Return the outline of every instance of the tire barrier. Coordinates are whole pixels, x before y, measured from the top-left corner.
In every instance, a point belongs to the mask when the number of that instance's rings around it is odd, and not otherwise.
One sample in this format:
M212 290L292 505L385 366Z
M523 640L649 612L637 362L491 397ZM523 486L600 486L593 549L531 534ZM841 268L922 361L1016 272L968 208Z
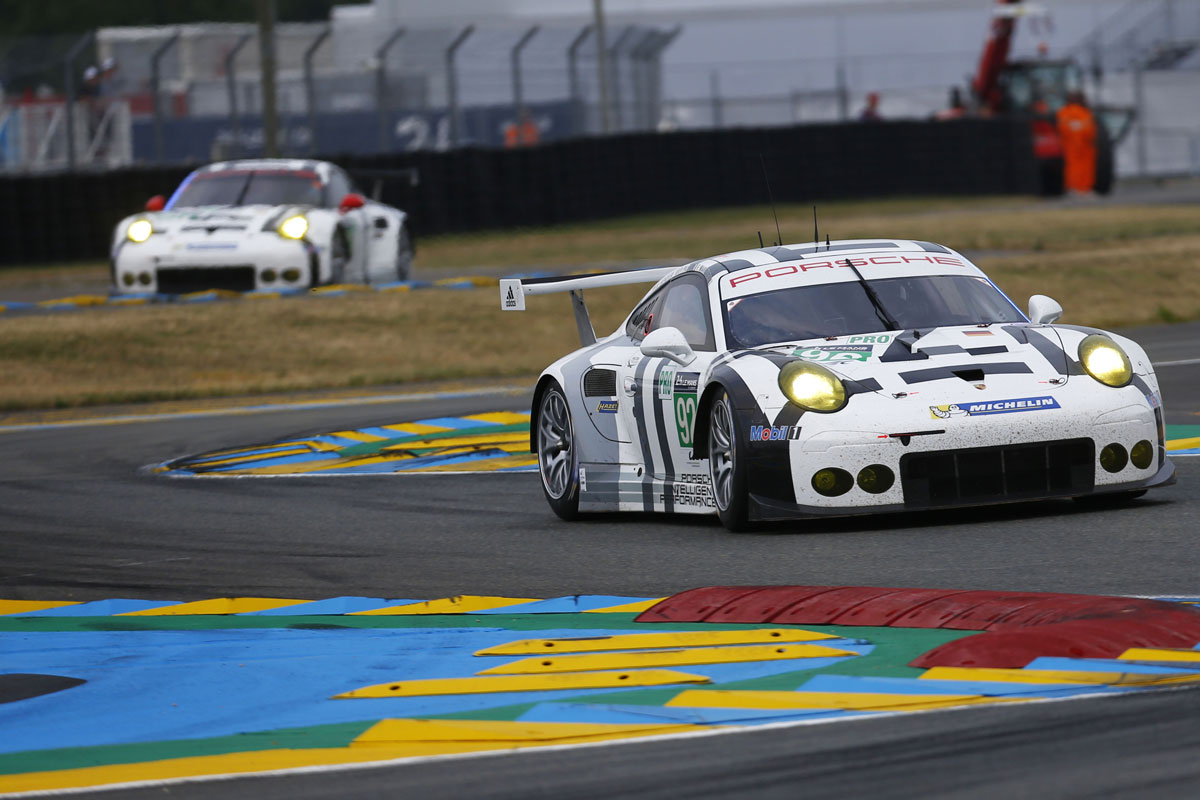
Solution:
M775 200L782 203L904 195L1037 194L1039 178L1027 123L1001 120L962 120L951 123L920 121L830 124L667 133L647 133L575 139L515 150L465 149L333 158L370 189L378 176L414 166L421 176L417 187L400 180L379 180L382 201L407 211L417 235L543 226L643 213L768 203L765 172ZM0 177L0 265L107 259L114 225L153 195L170 193L192 167L139 167L100 173Z
M882 715L1120 693L1200 682L1200 651L1132 648L1112 660L1041 657L1022 669L908 666L931 651L996 635L942 628L717 624L662 621L665 616L706 616L732 603L761 611L789 606L782 588L712 587L666 598L578 595L549 598L462 596L430 599L343 596L321 599L226 597L187 601L114 599L85 602L0 600L0 652L5 652L5 674L0 675L0 725L22 734L0 739L0 793L154 785L217 777L699 733L728 733L781 723L811 724ZM924 622L972 619L972 625L1014 614L1030 619L1074 620L1088 599L1080 596L829 587L791 587L792 598L835 620L854 610L855 591L871 607L853 619L896 620L915 598L944 598L941 614L917 617ZM1102 597L1109 605L1150 609L1160 618L1191 619L1193 597L1170 603Z

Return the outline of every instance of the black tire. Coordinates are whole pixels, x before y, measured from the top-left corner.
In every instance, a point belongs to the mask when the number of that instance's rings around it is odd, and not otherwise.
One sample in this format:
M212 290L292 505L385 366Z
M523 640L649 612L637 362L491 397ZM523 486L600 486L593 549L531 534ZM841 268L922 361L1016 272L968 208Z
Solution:
M346 270L349 259L349 252L344 231L340 228L336 228L330 243L330 274L329 285L344 283Z
M719 393L710 407L708 435L709 468L713 494L719 518L724 526L732 532L743 532L750 529L748 518L748 497L746 473L746 442L739 434L738 419L727 392L718 389Z
M573 520L579 517L579 478L578 455L569 405L561 388L556 384L552 384L546 390L539 401L536 438L539 470L546 499L553 511L563 520Z
M1085 508L1104 509L1124 507L1146 494L1146 489L1132 491L1105 493L1072 498L1075 502Z
M399 233L397 247L396 274L394 280L401 281L408 281L411 277L413 260L415 252L407 226L402 225Z

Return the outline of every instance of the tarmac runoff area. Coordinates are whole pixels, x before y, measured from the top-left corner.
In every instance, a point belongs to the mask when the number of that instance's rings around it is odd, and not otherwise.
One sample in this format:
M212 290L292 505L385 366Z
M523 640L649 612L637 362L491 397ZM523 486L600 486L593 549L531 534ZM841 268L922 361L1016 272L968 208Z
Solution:
M725 734L773 726L818 724L926 711L1126 694L1200 683L1200 598L1157 600L1056 594L835 587L708 587L665 598L578 595L546 599L466 596L429 600L353 597L319 599L219 598L190 602L114 599L80 603L0 600L0 645L7 674L0 676L0 728L22 732L0 742L0 794L163 784L242 774L338 769L552 747ZM1101 635L1083 617L1112 617Z

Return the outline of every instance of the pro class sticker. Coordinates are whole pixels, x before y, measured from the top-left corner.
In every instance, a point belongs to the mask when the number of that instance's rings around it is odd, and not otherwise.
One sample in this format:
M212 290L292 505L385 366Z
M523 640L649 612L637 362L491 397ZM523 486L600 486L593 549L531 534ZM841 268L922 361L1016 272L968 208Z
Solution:
M982 416L1062 408L1054 397L1047 396L995 401L976 402L931 406L930 410L932 419L944 419L956 416Z

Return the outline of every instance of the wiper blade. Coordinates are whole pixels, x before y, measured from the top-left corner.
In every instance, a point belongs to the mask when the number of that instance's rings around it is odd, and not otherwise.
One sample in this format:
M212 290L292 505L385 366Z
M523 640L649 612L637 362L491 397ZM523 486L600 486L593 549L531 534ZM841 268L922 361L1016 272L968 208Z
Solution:
M901 326L890 316L876 293L859 271L853 264L851 259L847 258L845 261L846 265L852 269L862 287L867 295L875 310L877 317L887 326L887 330L899 330Z

